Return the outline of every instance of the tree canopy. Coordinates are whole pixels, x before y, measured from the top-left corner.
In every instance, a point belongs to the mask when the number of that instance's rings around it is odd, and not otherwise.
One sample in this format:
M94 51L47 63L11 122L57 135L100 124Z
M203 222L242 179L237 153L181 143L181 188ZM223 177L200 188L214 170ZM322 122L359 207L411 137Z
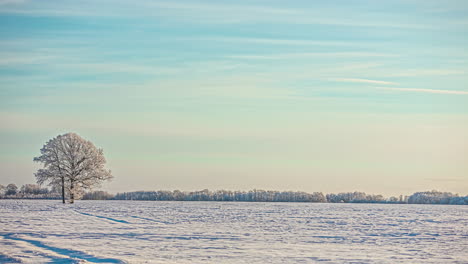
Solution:
M78 135L74 133L67 133L58 136L48 141L41 150L41 155L33 159L35 161L43 164L44 168L38 170L35 174L38 183L41 184L47 183L52 186L60 186L62 190L62 199L65 204L65 193L67 193L72 204L75 198L82 194L84 190L99 186L101 182L112 178L111 171L105 168L106 160L102 150L95 147L93 143L82 138Z

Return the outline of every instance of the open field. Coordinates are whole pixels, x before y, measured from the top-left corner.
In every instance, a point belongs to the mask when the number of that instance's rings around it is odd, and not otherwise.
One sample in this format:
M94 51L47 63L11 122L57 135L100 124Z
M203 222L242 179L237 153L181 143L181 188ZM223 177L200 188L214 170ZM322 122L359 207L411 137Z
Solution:
M79 201L75 204L61 204L57 201L35 200L0 200L0 263L209 263L431 263L468 263L468 206L422 205L345 204L273 203L205 202L89 201Z

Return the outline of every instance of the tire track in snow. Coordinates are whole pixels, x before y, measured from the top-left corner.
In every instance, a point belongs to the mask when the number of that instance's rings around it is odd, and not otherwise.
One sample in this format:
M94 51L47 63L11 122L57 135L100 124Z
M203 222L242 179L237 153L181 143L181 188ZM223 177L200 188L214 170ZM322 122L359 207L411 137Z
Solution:
M121 223L130 224L130 223L124 220L121 220L108 217L96 215L91 214L77 211L76 209L75 211L76 213L84 215L89 216L100 218L108 220L115 222Z
M136 216L130 216L133 218L140 219L153 222L164 224L170 224L172 223L161 221L160 221L148 218Z
M6 234L0 234L5 239L29 243L31 245L41 249L53 252L56 254L64 256L64 257L53 256L49 255L45 257L51 258L55 261L69 261L73 260L78 261L82 261L82 260L93 263L117 263L122 264L127 263L119 259L111 258L102 258L95 256L91 255L81 251L49 246L38 240L28 239L17 237L17 234L13 233Z
M5 255L0 252L0 263L22 263L22 261L16 258L6 255Z

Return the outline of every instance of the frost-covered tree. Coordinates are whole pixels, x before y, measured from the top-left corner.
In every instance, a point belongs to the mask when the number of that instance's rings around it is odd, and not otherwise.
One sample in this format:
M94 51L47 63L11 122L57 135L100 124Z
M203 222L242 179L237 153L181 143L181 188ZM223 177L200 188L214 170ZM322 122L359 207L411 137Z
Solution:
M422 192L417 192L410 196L408 200L408 203L413 204L447 204L451 203L451 200L458 197L458 196L459 195L448 192L442 192L434 190L430 191Z
M83 195L82 199L85 200L109 200L115 197L111 194L104 191L91 191L93 192L88 192Z
M101 182L112 178L111 171L104 168L106 161L103 154L103 150L95 147L93 143L82 138L78 135L74 133L69 133L55 137L48 141L41 150L41 155L33 159L35 161L43 164L44 168L38 170L35 174L38 183L41 184L47 183L52 186L60 186L62 193L62 200L64 204L66 191L72 204L85 189L89 189L99 186Z
M6 195L16 195L17 193L18 188L15 184L11 183L12 184L8 184L6 188Z
M3 198L6 192L6 187L4 185L0 184L0 198Z
M47 188L41 188L41 186L37 184L25 184L20 188L20 192L24 195L35 195L46 194L49 192Z
M378 203L393 202L392 200L386 201L386 199L381 195L365 194L367 193L361 192L346 192L348 193L328 194L327 195L327 201L333 203Z

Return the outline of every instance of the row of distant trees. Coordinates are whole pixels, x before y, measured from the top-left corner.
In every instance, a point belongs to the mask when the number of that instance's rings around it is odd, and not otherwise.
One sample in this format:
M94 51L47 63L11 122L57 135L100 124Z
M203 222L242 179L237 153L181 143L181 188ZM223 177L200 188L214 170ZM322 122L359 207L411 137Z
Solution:
M258 202L303 202L334 203L367 203L420 204L447 204L468 205L468 196L461 196L448 192L430 191L422 192L418 192L408 196L391 197L387 198L381 195L367 194L363 192L350 192L324 195L321 191L312 193L288 191L268 191L262 190L240 191L232 191L226 190L210 191L206 189L205 190L192 192L183 192L178 190L172 191L143 191L119 193L115 195L112 199L117 200L139 200L162 201L235 201Z
M432 191L418 192L408 196L391 197L387 198L381 195L367 194L363 192L350 192L334 194L324 194L320 192L309 193L305 192L287 191L268 191L264 190L236 191L222 190L212 191L205 189L206 190L188 192L176 190L172 191L142 191L118 193L114 195L104 191L93 191L85 193L82 197L83 200L135 200L158 201L232 201L255 202L301 202L324 203L362 203L427 204L447 204L468 205L468 196L461 196L448 192ZM37 184L26 184L19 188L14 184L9 184L6 186L0 185L0 199L61 199L61 190L58 188L47 189Z
M185 192L177 190L173 191L146 191L119 193L113 199L120 200L143 200L166 201L242 201L265 202L327 202L326 196L320 192L308 193L304 192L282 191L266 191L262 190L242 191L230 191L226 190L210 191L207 189L201 191Z
M43 187L37 184L23 184L20 188L15 184L12 183L5 186L0 184L0 198L7 199L59 199L60 195L59 191L54 188L51 189Z

